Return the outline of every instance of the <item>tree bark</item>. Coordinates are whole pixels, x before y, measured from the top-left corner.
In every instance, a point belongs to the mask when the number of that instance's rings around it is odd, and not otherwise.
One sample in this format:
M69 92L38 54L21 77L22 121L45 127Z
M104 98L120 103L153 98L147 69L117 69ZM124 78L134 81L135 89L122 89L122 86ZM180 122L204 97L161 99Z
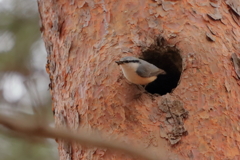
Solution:
M184 0L180 1L148 0L131 1L127 0L115 1L108 0L100 1L88 0L84 1L68 0L38 0L39 10L42 24L41 29L48 54L46 67L51 81L50 86L56 125L58 127L68 127L71 132L81 132L81 127L96 130L104 137L113 136L127 144L135 146L141 145L150 151L159 159L240 159L239 110L240 83L231 60L232 53L239 55L240 27L240 15L238 9L240 5L238 1L222 1L206 0L202 1ZM152 57L156 57L161 62L160 66L170 73L179 70L182 75L177 87L173 87L169 94L143 94L135 84L129 84L114 61L118 60L125 56L141 57L156 63ZM135 159L129 155L95 147L84 147L73 142L58 140L60 159L70 159L74 160L85 159ZM175 78L167 77L169 82ZM163 81L157 81L164 85Z

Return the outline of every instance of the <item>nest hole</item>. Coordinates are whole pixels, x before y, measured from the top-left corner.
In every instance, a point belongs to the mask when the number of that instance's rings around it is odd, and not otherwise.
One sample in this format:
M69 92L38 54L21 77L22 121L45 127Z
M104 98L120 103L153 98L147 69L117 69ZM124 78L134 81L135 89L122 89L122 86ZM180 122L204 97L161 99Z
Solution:
M182 58L178 49L174 47L167 47L158 46L154 47L151 47L151 48L144 51L143 52L141 59L142 59L149 62L162 69L166 71L166 75L159 75L156 80L146 86L146 91L152 94L155 94L164 95L173 91L177 86L179 82L182 70Z

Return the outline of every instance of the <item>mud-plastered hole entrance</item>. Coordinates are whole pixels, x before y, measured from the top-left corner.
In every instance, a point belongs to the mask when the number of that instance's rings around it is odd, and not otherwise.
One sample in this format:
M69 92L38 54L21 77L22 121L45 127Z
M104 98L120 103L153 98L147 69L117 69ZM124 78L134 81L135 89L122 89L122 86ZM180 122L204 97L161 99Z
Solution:
M146 91L150 93L155 94L163 95L172 92L172 90L176 88L179 82L182 70L182 58L180 54L180 52L176 47L172 47L168 46L163 43L157 43L157 44L150 47L142 52L142 56L140 58L148 62L153 64L159 68L165 70L167 74L163 75L159 75L156 80L146 86Z

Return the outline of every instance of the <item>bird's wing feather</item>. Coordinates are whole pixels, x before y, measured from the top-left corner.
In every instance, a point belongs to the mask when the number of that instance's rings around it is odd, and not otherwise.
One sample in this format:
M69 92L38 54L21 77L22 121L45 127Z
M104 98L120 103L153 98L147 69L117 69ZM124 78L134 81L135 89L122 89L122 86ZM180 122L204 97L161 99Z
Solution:
M160 69L154 65L151 64L145 61L142 60L140 61L141 63L137 70L136 71L138 75L145 78L159 75L160 74L166 74L164 70Z

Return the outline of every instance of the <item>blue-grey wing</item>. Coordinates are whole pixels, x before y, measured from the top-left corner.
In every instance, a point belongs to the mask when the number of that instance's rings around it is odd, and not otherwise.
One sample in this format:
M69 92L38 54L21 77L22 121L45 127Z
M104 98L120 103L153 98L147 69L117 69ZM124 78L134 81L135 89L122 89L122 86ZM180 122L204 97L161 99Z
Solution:
M139 76L147 78L148 77L156 76L160 74L166 74L166 72L164 70L160 69L154 65L142 60L141 61L141 62L139 66L136 71L136 72Z

